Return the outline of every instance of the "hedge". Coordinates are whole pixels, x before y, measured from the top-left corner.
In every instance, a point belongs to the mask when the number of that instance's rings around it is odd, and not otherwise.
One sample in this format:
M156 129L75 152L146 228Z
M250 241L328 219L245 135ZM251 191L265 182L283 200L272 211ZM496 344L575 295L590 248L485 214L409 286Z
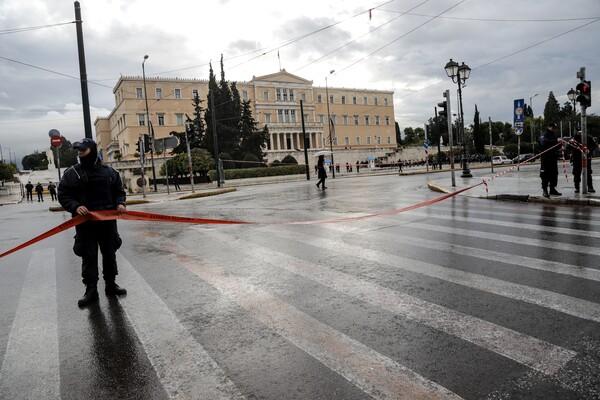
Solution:
M228 180L259 177L278 176L289 175L304 174L307 168L303 165L286 165L284 166L273 166L265 168L264 167L256 168L232 169L224 169L224 180ZM211 180L216 181L216 174L215 170L211 170L207 173Z

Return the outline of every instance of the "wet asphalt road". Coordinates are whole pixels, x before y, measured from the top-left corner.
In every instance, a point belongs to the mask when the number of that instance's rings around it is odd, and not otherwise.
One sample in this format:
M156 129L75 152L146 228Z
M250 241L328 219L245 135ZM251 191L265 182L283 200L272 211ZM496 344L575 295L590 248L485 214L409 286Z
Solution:
M314 181L241 187L236 192L200 199L131 206L134 210L175 215L260 222L252 225L195 225L133 221L118 222L124 244L118 254L119 282L130 291L126 298L106 298L102 289L98 304L81 311L75 303L84 292L79 275L79 259L71 253L73 228L0 260L0 360L0 399L391 399L395 398L536 399L600 399L600 281L598 209L590 207L495 202L460 196L411 211L347 221L332 220L382 213L441 196L426 188L426 176L390 176L328 180L325 192L317 189ZM48 202L0 206L2 252L69 219L65 213L48 212Z

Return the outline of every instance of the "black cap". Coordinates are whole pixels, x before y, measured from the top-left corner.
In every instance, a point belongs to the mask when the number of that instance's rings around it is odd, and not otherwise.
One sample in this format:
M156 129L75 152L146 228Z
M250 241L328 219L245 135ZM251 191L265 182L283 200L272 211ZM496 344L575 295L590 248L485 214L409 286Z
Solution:
M93 140L89 138L85 138L73 143L73 149L82 150L84 150L88 148L93 149L95 149L97 146L94 140Z
M552 122L548 124L548 127L557 128L558 126L556 123Z

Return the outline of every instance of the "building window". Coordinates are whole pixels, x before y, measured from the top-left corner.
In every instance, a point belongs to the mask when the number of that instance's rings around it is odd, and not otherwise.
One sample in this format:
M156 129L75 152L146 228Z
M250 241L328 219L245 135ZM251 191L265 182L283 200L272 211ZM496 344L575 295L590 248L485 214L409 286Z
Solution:
M381 144L381 136L377 136L375 137L376 139L376 144L379 145Z
M325 118L326 117L322 114L319 114L319 122L322 124L324 124Z
M302 93L301 97L304 102L306 102L307 96L306 98L306 93Z
M331 95L329 97L329 103L332 104L334 103L334 97L335 96Z
M156 99L162 99L163 97L162 88L157 88L155 89Z
M288 101L288 89L284 88L283 91L283 101Z
M377 106L378 104L378 99L376 96L374 99L374 105Z
M290 101L294 102L292 101L294 101L294 90L292 89L290 89L289 94Z
M309 123L308 122L309 115L308 114L304 114L303 118L305 123Z
M269 101L269 91L265 91L267 90L263 91L263 100L265 101Z
M284 110L284 114L285 120L286 123L290 123L290 110Z
M322 103L322 96L323 95L319 94L317 96L317 101L318 103Z
M390 125L390 118L391 117L387 116L385 118L386 125Z
M384 106L388 106L388 99L386 98L384 98Z
M296 111L294 110L290 110L291 120L292 123L296 123L297 122L296 119Z
M199 97L199 93L198 89L192 89L192 98L195 99L197 97Z
M366 96L364 96L363 101L364 105L368 105L368 97Z
M183 121L183 114L179 113L178 113L174 115L176 115L176 122L177 126L183 126L184 122Z
M344 139L344 143L345 145L349 145L350 144L349 137L345 137Z
M143 99L143 89L141 87L137 87L139 88L136 88L136 98L139 99Z
M177 89L179 88L175 89L174 90L174 98L177 99L181 99L181 89Z
M331 119L333 122L334 126L337 125L337 116L334 114L331 115Z
M348 125L348 115L343 115L343 123L344 125Z
M360 138L361 137L357 136L355 138L355 143L356 145L360 145L361 143Z
M158 125L160 126L164 126L165 124L165 114L163 113L159 113L161 114L157 114L158 121Z
M242 97L243 101L248 101L248 92L245 90L243 90L242 93Z
M281 90L282 89L278 88L276 90L276 99L277 101L281 101L282 96L281 94Z
M266 113L264 114L265 118L265 123L271 123L271 115L270 113Z
M341 104L346 104L346 96L341 96Z
M357 103L357 97L355 96L353 96L352 101L355 106Z
M276 122L280 123L284 122L283 111L284 110L278 110L277 113L278 117L278 121Z
M391 144L391 138L389 135L387 138L387 144Z
M359 117L358 115L354 115L354 123L355 125L359 125Z
M145 126L146 124L146 115L144 114L137 114L138 118L138 125L141 126Z
M376 125L380 125L380 116L375 116L375 123Z
M369 116L365 116L365 125L370 125L370 118Z
M371 136L367 136L366 140L367 138L367 140L366 144L369 145L371 144Z

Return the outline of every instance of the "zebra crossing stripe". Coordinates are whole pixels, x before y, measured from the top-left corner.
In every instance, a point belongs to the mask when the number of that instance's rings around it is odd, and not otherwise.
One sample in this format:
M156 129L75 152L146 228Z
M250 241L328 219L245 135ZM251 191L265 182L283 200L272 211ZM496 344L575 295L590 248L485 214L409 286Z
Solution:
M249 242L244 246L238 241L235 248L264 263L272 265L314 281L343 293L454 336L501 355L545 374L552 375L559 370L577 354L575 352L553 345L547 342L489 322L404 294L358 279L348 274L340 272Z
M461 399L458 395L431 381L402 365L337 331L275 297L235 277L228 272L214 265L198 262L191 258L180 255L178 261L198 277L210 284L226 296L230 298L260 321L331 369L344 377L372 397L378 399L400 398L419 399Z
M576 266L559 262L538 259L531 257L509 254L491 250L482 249L455 244L451 244L420 238L417 240L411 240L410 245L414 247L421 247L427 249L434 248L439 251L451 252L456 254L488 260L506 263L517 266L581 278L600 282L600 270L591 268ZM391 241L397 241L399 236L409 239L414 239L414 235L409 232L395 229L394 233L387 233L378 231L378 236ZM363 236L369 231L354 227L350 230L348 226L332 225L327 228L340 232ZM369 230L373 229L373 225L369 225Z
M132 265L121 253L117 252L119 267L119 280L128 289L129 295L119 300L138 336L165 390L171 399L209 399L213 400L244 399L244 397L211 357L182 324L168 307L137 272Z
M45 399L51 400L60 399L59 357L55 261L54 248L33 251L30 261L9 338L5 355L0 372L0 398L14 400Z
M345 243L327 238L300 238L296 235L288 234L292 239L312 246L347 255L370 262L375 261L393 267L443 280L464 286L537 305L583 319L600 322L600 304L536 288L526 286L476 274L453 269L387 253L349 245ZM481 237L485 232L474 232L470 234ZM435 226L436 231L441 231L442 227ZM405 226L415 226L414 222ZM278 232L278 236L282 236L283 232Z

